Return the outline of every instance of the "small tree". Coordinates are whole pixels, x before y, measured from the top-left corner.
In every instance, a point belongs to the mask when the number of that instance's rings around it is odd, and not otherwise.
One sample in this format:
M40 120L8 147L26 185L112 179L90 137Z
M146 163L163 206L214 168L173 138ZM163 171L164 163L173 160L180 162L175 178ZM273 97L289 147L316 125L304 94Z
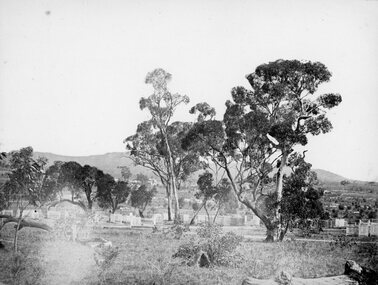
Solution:
M80 173L82 167L79 163L72 161L68 161L70 162L65 162L61 164L59 162L55 162L54 164L57 169L60 173L59 172L58 184L61 190L65 188L69 189L71 193L71 201L74 202L78 197L80 193L81 188L81 184L78 178L78 174Z
M108 174L103 175L98 177L96 182L97 186L97 192L96 197L98 201L101 208L111 208L113 215L118 208L119 204L126 202L127 199L131 191L131 187L128 182L124 181L116 181L112 176Z
M213 174L209 172L204 172L206 173L201 174L197 182L198 188L198 192L194 195L198 199L202 199L202 204L195 213L192 219L191 224L193 223L196 216L203 207L208 217L208 223L214 223L218 215L221 208L227 201L231 192L231 186L227 179L223 178L216 185L214 182ZM208 203L212 201L214 205L212 208L217 210L211 222L210 215L208 209Z
M291 173L288 177L284 177L283 197L281 203L281 207L283 223L283 230L279 238L282 241L288 229L296 224L303 225L307 231L307 221L310 220L314 222L325 216L323 206L320 200L323 195L323 189L319 187L316 173L311 170L311 164L304 161L304 156L297 153L293 153L288 160L288 165L291 169Z
M17 219L7 216L0 215L0 218L5 218L7 219L4 224L12 222L16 222L14 240L14 251L18 252L18 232L24 227L33 227L48 230L51 228L43 224L25 221L24 210L30 205L39 206L54 196L50 191L49 187L44 184L45 179L44 167L47 161L45 158L33 159L33 150L30 146L10 153L10 159L9 164L11 171L9 174L9 179L5 184L3 188L6 198L15 203L19 213Z
M155 186L150 189L144 184L140 186L135 190L131 192L130 202L132 207L137 208L139 212L140 217L144 218L144 214L143 214L147 206L151 204L153 197L156 195L157 191Z
M96 193L94 193L94 187L95 189L97 178L104 175L104 173L100 170L99 170L95 167L93 167L89 165L84 165L76 174L76 178L81 188L84 192L87 200L88 205L88 209L91 210L93 205L93 202L96 196Z
M132 176L132 174L130 168L126 166L120 166L117 168L121 169L121 175L123 180L125 181L129 181Z

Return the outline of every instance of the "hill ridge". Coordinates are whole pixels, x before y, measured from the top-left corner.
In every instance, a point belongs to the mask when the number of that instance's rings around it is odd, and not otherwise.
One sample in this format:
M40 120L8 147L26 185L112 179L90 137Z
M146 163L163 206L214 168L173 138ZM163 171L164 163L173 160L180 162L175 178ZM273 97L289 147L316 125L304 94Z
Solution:
M75 161L82 165L86 164L97 167L105 172L110 174L117 178L121 178L121 174L120 170L117 166L128 166L134 176L139 173L142 173L150 177L154 177L152 171L141 166L135 166L132 160L128 156L125 152L109 152L104 154L100 154L81 156L77 156L61 155L49 152L43 152L37 151L33 153L35 157L42 156L46 157L48 160L48 165L50 165L55 161ZM327 170L315 168L317 169L311 169L316 172L320 181L323 182L338 183L343 180L347 180L354 181L346 178L340 175Z

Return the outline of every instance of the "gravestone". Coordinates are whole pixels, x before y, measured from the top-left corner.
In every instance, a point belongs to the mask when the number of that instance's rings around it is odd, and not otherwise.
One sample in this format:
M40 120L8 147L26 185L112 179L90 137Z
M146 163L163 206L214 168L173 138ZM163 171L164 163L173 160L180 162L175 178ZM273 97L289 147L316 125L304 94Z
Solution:
M155 214L153 215L154 225L158 224L162 224L163 222L163 216L160 214Z
M359 236L369 236L369 228L370 224L369 222L365 223L367 222L362 222L360 221L358 228L359 226Z
M187 214L183 214L183 222L186 223L190 222L191 219L189 215Z
M124 219L122 215L120 214L114 214L115 218L114 216L115 223L122 223Z
M373 236L378 236L378 223L372 222L370 224L370 235Z
M358 225L350 224L349 223L346 227L346 235L349 236L357 236L359 232L359 228Z
M335 227L345 227L346 225L346 220L344 219L335 219Z
M132 222L132 226L140 226L142 225L141 218L142 217L134 217Z

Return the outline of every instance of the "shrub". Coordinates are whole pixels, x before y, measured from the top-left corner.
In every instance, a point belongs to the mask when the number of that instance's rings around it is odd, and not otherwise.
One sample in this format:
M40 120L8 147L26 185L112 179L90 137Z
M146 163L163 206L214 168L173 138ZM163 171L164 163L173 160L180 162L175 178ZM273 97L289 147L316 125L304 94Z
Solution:
M222 265L227 266L231 264L236 265L235 261L238 257L235 252L242 241L243 237L232 232L224 233L220 225L213 224L213 225L207 223L201 225L197 230L197 234L195 238L193 238L187 242L180 245L173 257L179 257L184 259L188 265L193 265L198 262L199 254L202 252L206 254L211 265Z

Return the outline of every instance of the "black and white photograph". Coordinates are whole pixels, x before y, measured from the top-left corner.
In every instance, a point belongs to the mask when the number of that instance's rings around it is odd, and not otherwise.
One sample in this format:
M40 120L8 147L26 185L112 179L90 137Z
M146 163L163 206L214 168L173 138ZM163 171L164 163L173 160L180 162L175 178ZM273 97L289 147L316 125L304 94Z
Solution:
M185 284L194 285L307 285L378 284L378 0L266 0L0 0L0 285L114 285L118 284L153 285Z

